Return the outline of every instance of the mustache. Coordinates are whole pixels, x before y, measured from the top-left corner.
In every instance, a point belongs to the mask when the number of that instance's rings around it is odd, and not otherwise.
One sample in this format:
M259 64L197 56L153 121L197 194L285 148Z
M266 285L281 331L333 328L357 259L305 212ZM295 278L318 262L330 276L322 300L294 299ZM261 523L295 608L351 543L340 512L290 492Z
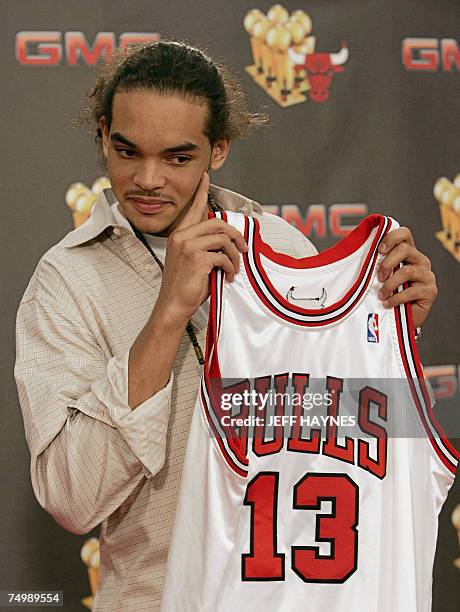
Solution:
M127 197L135 197L137 196L154 198L163 200L168 201L174 201L173 198L168 195L155 191L129 191L124 194L126 198Z

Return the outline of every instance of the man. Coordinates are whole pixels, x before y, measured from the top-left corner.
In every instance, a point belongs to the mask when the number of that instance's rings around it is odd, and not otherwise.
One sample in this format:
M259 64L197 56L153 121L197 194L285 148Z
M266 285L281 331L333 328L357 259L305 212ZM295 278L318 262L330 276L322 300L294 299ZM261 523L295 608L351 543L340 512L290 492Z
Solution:
M275 249L299 258L316 252L303 235L278 217L262 213L260 205L238 194L209 184L207 171L220 169L227 157L230 143L262 120L247 111L243 94L226 70L195 48L176 42L157 42L135 49L100 77L90 95L89 111L97 127L113 190L100 195L90 220L69 234L42 257L21 302L17 319L17 357L15 372L31 459L32 486L39 503L68 531L84 535L101 523L100 584L93 610L158 610L186 442L198 385L206 337L208 282L212 268L222 267L230 283L239 269L239 254L247 248L242 235L221 219L208 219L208 192L216 206L259 217L263 238ZM412 301L415 325L420 326L427 316L437 291L429 260L415 248L410 231L401 227L387 236L384 243L387 253L380 268L384 298L389 308L402 301ZM413 286L392 296L394 290L408 279ZM402 261L407 265L392 275L392 270Z

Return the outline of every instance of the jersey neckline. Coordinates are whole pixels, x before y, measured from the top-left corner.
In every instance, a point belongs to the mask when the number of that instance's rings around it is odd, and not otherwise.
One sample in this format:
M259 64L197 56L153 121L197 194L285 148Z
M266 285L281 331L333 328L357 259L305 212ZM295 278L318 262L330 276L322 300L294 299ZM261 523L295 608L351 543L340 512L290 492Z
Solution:
M249 248L248 253L242 253L246 274L257 297L269 310L284 321L305 327L314 327L332 324L349 315L362 299L371 281L379 254L378 247L391 226L391 218L378 214L373 214L364 218L354 230L336 244L317 255L301 258L296 258L276 251L262 239L258 219L245 216L244 236ZM375 234L356 279L343 296L333 304L323 308L305 308L291 303L276 290L269 278L261 261L261 254L271 261L289 270L312 270L326 266L331 267L358 251L366 242L375 229Z

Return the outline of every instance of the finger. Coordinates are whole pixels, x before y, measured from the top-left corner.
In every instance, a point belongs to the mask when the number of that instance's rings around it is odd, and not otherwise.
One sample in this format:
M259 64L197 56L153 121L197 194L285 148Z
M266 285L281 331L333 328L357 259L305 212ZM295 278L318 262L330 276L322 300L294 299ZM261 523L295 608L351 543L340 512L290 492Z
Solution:
M416 286L412 286L400 291L396 292L385 300L384 300L382 305L387 309L392 308L400 304L404 303L417 301L419 298L419 290Z
M197 238L202 236L224 234L228 236L235 244L238 249L243 252L247 251L248 247L244 238L241 232L225 221L217 218L208 219L185 229L179 236L176 236L176 239L183 240L187 240Z
M208 252L208 257L213 267L218 267L222 269L225 273L225 277L228 282L233 282L235 275L235 271L233 265L231 261L226 254L222 253L218 253Z
M434 300L437 294L437 289L435 286L435 294L425 299L420 296L420 288L418 285L414 285L406 289L395 293L383 302L383 306L387 309L393 308L403 303L410 303L412 311L414 326L416 327L422 325L431 309Z
M378 293L380 299L384 299L393 293L401 285L407 282L412 284L416 282L420 283L423 286L430 287L435 285L435 277L433 273L415 265L408 264L400 268L389 277L383 284Z
M208 207L209 176L207 172L204 172L193 197L192 203L189 209L179 224L177 225L176 230L178 230L186 228L196 224L202 222L205 217Z
M382 281L388 278L395 268L402 263L415 264L430 270L431 268L431 262L425 255L409 244L405 242L402 242L392 248L383 258L379 265L378 278Z
M415 243L411 231L406 227L400 227L389 232L382 241L378 249L379 253L384 253L388 252L396 246L402 242L406 242L410 245L415 247Z
M194 247L203 251L223 251L231 260L236 273L238 273L240 268L240 254L234 243L231 240L226 234L216 234L212 235L204 236L194 240Z

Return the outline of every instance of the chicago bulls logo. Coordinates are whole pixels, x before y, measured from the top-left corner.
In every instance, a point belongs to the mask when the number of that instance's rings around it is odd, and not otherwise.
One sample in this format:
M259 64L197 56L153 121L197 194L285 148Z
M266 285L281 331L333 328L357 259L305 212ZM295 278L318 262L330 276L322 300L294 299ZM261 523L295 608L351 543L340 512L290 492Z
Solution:
M259 86L275 101L282 107L287 107L304 102L308 99L318 102L324 102L329 99L332 79L336 72L342 72L349 56L349 51L345 42L337 53L316 53L317 36L314 34L312 18L303 10L295 10L291 13L279 3L271 7L265 15L260 9L250 9L244 17L243 24L249 38L253 64L246 67L246 71Z
M330 96L330 87L334 73L344 71L344 65L348 59L349 53L347 46L343 45L341 49L338 53L323 53L301 54L296 52L291 48L287 50L294 65L294 70L297 71L305 70L310 84L309 96L312 101L319 102L324 102L328 100Z

